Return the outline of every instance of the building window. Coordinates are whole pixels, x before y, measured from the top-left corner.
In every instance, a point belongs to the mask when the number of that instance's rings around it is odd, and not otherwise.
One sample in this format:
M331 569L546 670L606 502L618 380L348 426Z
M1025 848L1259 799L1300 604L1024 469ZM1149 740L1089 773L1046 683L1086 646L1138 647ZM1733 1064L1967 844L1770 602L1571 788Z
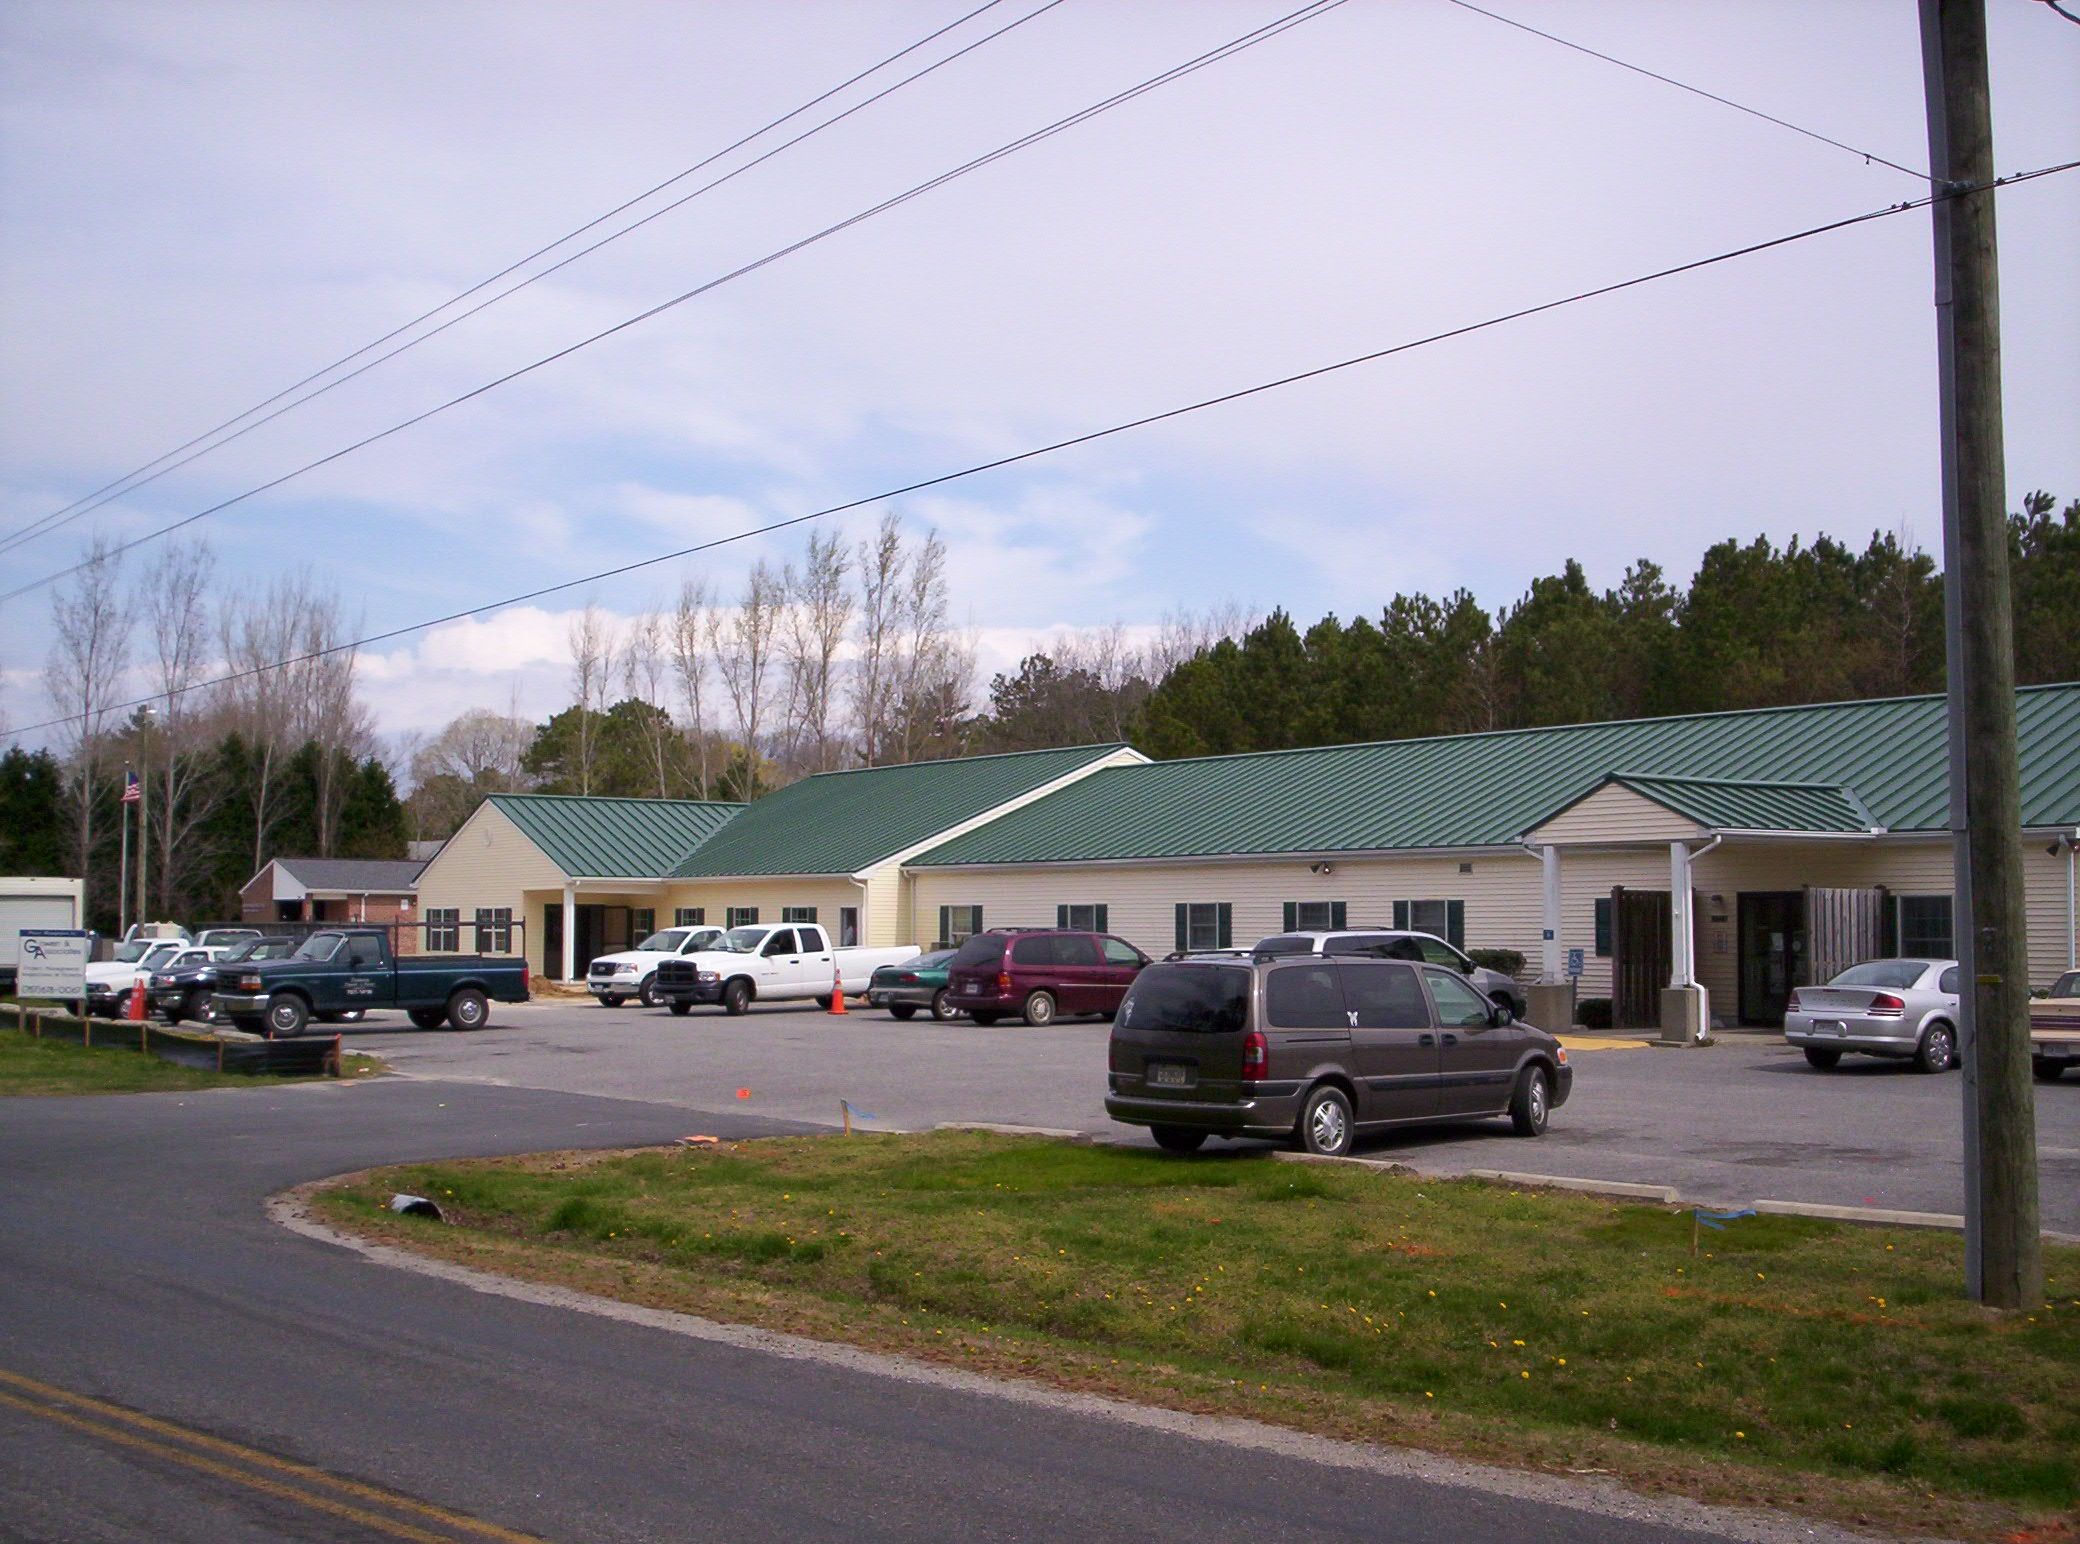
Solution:
M1228 903L1178 903L1175 908L1175 944L1178 949L1193 951L1232 947L1232 905Z
M459 931L460 909L453 907L441 908L428 908L425 912L426 949L430 952L458 952L460 948Z
M860 909L855 906L841 907L839 928L840 936L838 946L848 948L860 946Z
M511 907L481 908L475 910L474 948L477 953L506 953L511 949L512 911Z
M1064 904L1057 906L1056 927L1061 929L1100 932L1109 931L1109 907L1103 904Z
M940 947L956 947L972 935L983 931L983 908L978 905L968 906L940 906L939 911L939 936L936 941Z
M705 907L679 907L674 910L674 927L702 926L705 922Z
M1600 958L1609 958L1612 953L1612 898L1605 896L1596 898L1594 902L1594 954Z
M726 919L725 926L730 929L758 924L759 920L759 908L755 906L743 907L734 906L726 908L725 915Z
M656 930L655 921L655 908L633 908L631 912L631 938L634 943L650 937Z
M1394 902L1394 926L1398 929L1428 933L1443 939L1459 950L1464 948L1464 902L1460 900L1414 900Z
M1294 902L1288 901L1283 906L1283 930L1289 932L1341 929L1347 926L1347 904L1342 901L1324 901Z
M1953 953L1952 898L1947 895L1901 896L1897 898L1898 913L1897 930L1899 956L1907 958L1948 958Z
M782 909L781 920L786 923L815 923L818 919L817 907L812 906L789 906Z

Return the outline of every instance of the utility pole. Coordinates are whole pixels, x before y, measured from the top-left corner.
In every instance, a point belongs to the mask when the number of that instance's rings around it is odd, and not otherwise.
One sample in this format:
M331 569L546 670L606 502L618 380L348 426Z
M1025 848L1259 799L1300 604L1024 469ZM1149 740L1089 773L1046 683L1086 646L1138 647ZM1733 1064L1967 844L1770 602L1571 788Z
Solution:
M130 807L127 797L120 805L120 830L118 896L118 939L127 934L130 865L129 860ZM124 768L124 789L127 794L130 772L127 761Z
M1992 1307L2016 1308L2040 1303L2043 1289L2033 1102L2028 1053L2028 994L2009 554L2004 477L1994 179L1984 0L1920 0L1932 189L1941 409L1946 643L1949 719L1949 816L1955 867L1953 935L1961 970L1960 1041L1963 1062L1967 1295Z

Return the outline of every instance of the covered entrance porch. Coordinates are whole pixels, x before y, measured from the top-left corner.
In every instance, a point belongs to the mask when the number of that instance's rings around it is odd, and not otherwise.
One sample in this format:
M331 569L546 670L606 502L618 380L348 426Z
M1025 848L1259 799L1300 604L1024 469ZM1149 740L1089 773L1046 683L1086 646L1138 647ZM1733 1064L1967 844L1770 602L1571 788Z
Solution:
M594 958L630 949L657 930L659 897L663 886L641 887L624 880L589 885L581 881L565 886L561 891L525 891L530 967L545 978L568 982L583 981Z

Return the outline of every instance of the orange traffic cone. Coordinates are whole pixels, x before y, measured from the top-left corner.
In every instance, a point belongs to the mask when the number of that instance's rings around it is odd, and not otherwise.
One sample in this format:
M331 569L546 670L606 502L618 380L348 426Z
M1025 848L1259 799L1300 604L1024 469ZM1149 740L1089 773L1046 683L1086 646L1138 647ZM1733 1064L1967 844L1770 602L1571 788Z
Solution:
M841 969L834 963L834 982L828 1012L833 1015L847 1015Z
M126 1015L129 1022L143 1022L146 1017L146 990L142 981L134 983L127 1000Z

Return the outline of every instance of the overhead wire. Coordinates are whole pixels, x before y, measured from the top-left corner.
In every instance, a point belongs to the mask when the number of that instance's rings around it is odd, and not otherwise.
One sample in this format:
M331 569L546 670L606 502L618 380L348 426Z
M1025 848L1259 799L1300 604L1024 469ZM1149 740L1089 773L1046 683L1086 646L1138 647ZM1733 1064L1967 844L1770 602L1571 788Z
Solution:
M42 535L155 481L418 344L575 261L810 138L1063 3L1052 0L870 96L721 177L622 228L381 357L213 443L202 444L408 332L606 222L674 186L1005 2L987 0L981 5L656 184L599 215L269 397L47 515L0 536L0 552Z
M1698 86L1598 50L1466 0L1446 0L1450 4L1569 49L1711 101L1862 158L1867 163L1874 162L1926 182L1930 180L1929 174L1870 151L1844 142L1813 129Z
M763 268L991 164L1066 131L1152 91L1236 55L1345 4L1349 0L1312 0L1306 5L1052 123L1017 138L860 211L564 347L262 483L103 551L101 557L118 555L189 526L358 451ZM0 606L76 573L94 559L88 558L0 593Z
M730 534L318 649L199 681L183 691L205 690L381 643L678 560L1105 439L1589 301L1888 218L1949 199L2025 183L2080 168L2078 159L1970 185L1958 186L1647 272L1177 406ZM17 734L52 728L96 715L125 712L159 696L117 703L86 713L63 715L21 727Z

